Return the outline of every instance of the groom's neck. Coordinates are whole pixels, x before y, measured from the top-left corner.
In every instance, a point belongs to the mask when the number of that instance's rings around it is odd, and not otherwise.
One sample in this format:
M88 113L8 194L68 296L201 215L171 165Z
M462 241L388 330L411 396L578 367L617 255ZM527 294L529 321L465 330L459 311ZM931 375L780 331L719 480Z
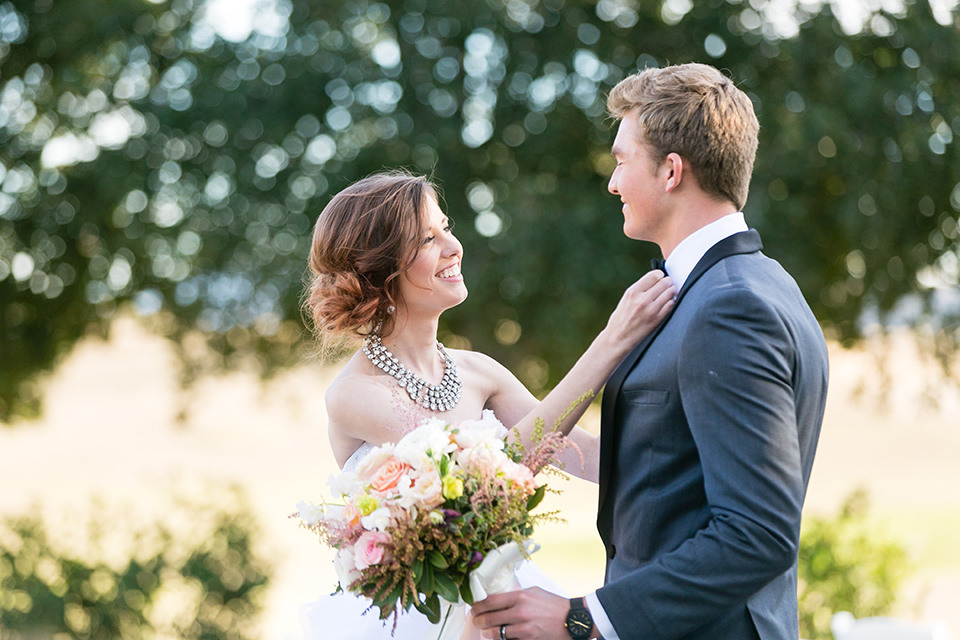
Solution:
M726 216L738 212L737 208L730 201L720 201L697 188L676 202L667 214L667 224L665 225L663 237L655 240L666 259L683 240L704 227Z

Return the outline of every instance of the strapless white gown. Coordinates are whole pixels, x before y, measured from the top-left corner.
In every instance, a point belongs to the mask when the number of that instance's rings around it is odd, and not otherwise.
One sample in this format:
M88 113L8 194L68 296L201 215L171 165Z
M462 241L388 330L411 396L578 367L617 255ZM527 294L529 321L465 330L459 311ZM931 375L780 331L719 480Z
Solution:
M371 600L352 594L340 593L333 595L325 595L317 601L300 606L300 618L306 640L429 640L439 635L440 625L434 625L423 615L414 609L401 613L394 630L392 616L385 621L379 619L379 609L371 607ZM527 588L535 586L564 597L568 597L565 591L531 561L524 561L517 570L516 574L520 587ZM346 471L352 470L374 446L364 442L350 457L342 468ZM492 417L492 412L484 410L484 418Z

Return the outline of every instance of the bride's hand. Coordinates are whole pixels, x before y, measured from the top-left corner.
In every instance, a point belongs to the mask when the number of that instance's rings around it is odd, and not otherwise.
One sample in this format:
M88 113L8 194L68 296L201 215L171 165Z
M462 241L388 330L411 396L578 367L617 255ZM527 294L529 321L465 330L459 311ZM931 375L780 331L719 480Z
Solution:
M655 270L647 273L626 290L616 308L611 315L605 328L601 333L616 348L623 349L625 353L630 351L645 338L667 315L674 306L677 292L670 278L664 275L662 271Z

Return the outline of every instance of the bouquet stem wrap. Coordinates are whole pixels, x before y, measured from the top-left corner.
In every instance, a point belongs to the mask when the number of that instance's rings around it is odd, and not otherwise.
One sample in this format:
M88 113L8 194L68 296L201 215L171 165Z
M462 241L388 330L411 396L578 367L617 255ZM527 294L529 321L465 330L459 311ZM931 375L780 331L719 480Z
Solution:
M516 570L525 559L541 547L528 538L521 543L513 542L507 543L488 553L478 567L471 572L469 578L471 590L475 601L483 600L490 595L509 592L521 588L516 576ZM468 607L462 599L457 603L446 603L440 634L437 640L459 640L466 625Z

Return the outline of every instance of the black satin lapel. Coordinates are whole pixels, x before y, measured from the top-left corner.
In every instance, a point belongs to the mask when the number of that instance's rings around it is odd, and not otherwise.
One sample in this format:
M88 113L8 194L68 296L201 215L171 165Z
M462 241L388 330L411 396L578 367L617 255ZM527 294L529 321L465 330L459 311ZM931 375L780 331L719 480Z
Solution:
M604 389L601 410L601 440L600 463L601 469L599 506L602 510L608 483L603 481L603 469L609 466L615 442L611 429L617 397L626 377L649 346L670 320L683 298L697 280L720 260L733 255L757 252L762 249L762 243L758 232L752 229L728 237L719 242L706 252L688 277L677 297L676 303L670 313L621 363L610 377Z
M722 240L709 249L700 260L686 280L677 298L678 303L695 282L707 271L719 261L729 256L756 252L762 250L762 243L759 235L756 230L751 229L744 232L737 233Z

